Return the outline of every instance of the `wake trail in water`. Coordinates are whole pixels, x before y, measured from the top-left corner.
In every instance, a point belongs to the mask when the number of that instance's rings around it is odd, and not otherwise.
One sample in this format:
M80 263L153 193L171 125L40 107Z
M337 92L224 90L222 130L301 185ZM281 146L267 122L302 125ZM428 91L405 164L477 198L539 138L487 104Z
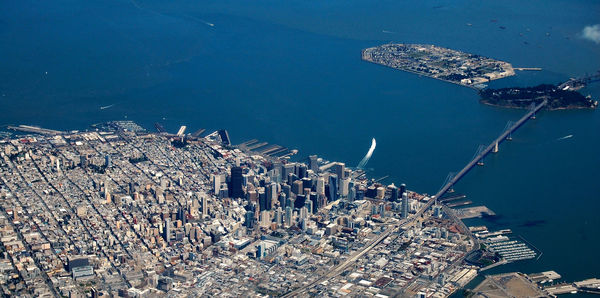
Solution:
M368 151L364 158L360 161L357 167L359 169L364 169L364 168L368 162L372 155L376 147L376 141L373 137L371 146Z
M571 135L567 135L560 138L556 139L558 141L568 139L573 137L572 133Z

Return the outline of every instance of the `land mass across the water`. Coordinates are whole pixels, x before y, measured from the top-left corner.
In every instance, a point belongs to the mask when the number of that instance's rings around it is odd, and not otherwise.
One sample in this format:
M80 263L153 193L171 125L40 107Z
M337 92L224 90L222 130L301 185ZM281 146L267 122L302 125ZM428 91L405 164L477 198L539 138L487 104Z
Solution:
M562 109L591 108L597 108L598 102L591 99L589 96L587 97L576 91L559 87L551 84L543 84L532 87L515 87L496 89L485 89L478 91L481 97L480 101L485 104L504 107L515 108L526 108L534 104L539 104L545 100L549 101L544 108L551 110Z
M441 80L476 89L481 89L485 87L485 83L494 80L515 75L513 67L510 63L478 55L445 48L433 45L417 44L385 44L380 46L368 48L362 51L362 59L366 61Z

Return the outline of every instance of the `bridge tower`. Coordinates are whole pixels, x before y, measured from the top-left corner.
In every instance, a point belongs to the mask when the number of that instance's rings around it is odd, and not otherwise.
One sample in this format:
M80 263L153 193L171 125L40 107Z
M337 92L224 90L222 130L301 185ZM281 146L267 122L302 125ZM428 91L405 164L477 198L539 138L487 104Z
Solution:
M510 130L511 128L514 124L514 122L512 121L508 121L506 125L505 126L504 131ZM512 131L511 131L506 138L506 140L512 140Z
M499 149L498 147L498 143L496 140L494 147L492 151L494 153L498 153Z
M484 165L484 156L479 157L480 154L484 151L486 147L483 145L479 145L479 146L473 158L474 159L480 158L477 161L477 165L482 166Z
M531 111L535 110L536 105L534 104L536 103L531 103L529 107L529 111ZM536 119L536 116L535 111L530 118L534 120Z

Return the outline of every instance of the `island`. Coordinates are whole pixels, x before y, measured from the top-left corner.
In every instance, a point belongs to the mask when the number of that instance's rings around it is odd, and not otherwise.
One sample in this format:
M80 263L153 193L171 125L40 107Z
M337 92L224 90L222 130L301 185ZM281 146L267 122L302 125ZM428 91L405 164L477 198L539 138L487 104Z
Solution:
M485 104L504 107L515 108L528 108L532 103L537 105L545 100L549 101L544 108L550 110L565 109L588 108L597 108L598 102L592 100L589 96L587 97L577 91L550 84L544 84L532 87L515 87L496 89L485 89L478 91L481 97L480 101Z
M362 59L366 61L417 74L476 89L482 89L486 87L485 83L494 80L512 76L516 73L510 63L489 58L478 55L445 48L433 45L417 44L385 44L380 46L368 48L362 51Z

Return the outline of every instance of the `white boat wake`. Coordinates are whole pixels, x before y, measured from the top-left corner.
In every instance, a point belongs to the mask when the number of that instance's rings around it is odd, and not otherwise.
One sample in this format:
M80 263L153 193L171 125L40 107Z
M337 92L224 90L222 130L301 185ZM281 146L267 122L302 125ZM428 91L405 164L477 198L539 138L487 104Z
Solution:
M102 106L101 105L100 110L108 109L116 105L117 104L110 104L112 105Z
M568 135L557 139L557 141L568 139L573 137L572 133L571 135Z
M376 141L373 137L372 142L372 143L367 153L364 158L360 161L357 167L359 169L364 169L364 168L368 162L372 155L376 147Z

